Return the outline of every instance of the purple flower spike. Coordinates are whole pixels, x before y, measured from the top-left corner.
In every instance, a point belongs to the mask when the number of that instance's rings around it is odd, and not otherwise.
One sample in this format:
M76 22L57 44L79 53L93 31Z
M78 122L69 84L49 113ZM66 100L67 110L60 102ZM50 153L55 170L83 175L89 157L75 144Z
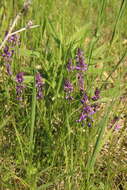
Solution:
M79 57L83 57L83 53L81 49L79 47L77 50L77 55L78 59Z
M17 100L21 102L22 101L22 97L23 89L26 87L22 84L24 80L24 72L21 72L17 74L16 77L16 83L17 81L16 90Z
M11 36L10 36L8 40L9 46L10 44L12 48L13 47L17 45L17 44L20 45L20 43L19 36L15 34Z
M14 48L17 44L20 45L19 36L18 37L15 33L15 35L10 36L7 41L7 45L5 46L3 50L2 55L4 62L8 62L12 61L12 59L14 52ZM5 38L8 33L8 30L5 34Z
M2 56L3 56L5 62L7 62L11 61L11 59L13 55L13 50L9 50L9 47L8 46L4 46L6 47L4 48Z
M81 71L86 71L87 69L87 64L85 64L83 53L79 47L77 53L76 57L76 61L77 65L76 66L76 70Z
M36 84L37 92L37 99L42 99L43 97L43 93L42 92L44 83L40 74L41 73L37 73L35 77Z
M91 106L89 105L87 105L83 108L84 112L85 113L90 116L91 114L92 116L95 112Z
M6 70L9 76L10 75L11 77L12 74L11 67L9 63L7 64L6 65Z
M69 80L65 80L64 87L64 91L69 93L73 92L73 86Z
M97 101L100 97L100 90L97 88L96 87L95 93L93 94L95 94L92 98L93 101Z
M70 71L74 70L74 66L72 65L72 61L73 60L69 59L67 65L67 70Z
M43 86L43 84L44 84L41 76L40 73L37 73L35 78L36 82L36 86L39 87Z
M74 89L73 86L69 80L65 80L64 86L64 90L66 93L66 99L69 100L73 100L73 98L70 94L72 93Z
M82 73L79 74L78 72L77 76L78 80L79 88L81 91L84 91L84 79Z
M23 76L24 78L24 72L21 72L16 75L16 80L18 83L22 83L24 80Z
M8 42L11 43L16 43L17 39L17 35L13 35L9 37Z
M80 122L86 120L87 116L88 115L84 114L84 112L82 112L80 117L79 120L75 120L78 122Z
M39 88L37 92L37 99L42 99L43 97L42 89Z
M88 99L88 97L86 93L84 93L83 98L81 101L82 104L86 104L86 103Z

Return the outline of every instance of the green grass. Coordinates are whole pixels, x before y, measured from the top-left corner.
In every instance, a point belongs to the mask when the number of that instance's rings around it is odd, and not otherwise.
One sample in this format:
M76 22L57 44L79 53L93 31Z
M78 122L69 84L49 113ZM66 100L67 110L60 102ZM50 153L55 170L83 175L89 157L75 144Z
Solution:
M127 189L127 171L126 167L127 161L126 141L127 135L126 102L127 104L126 91L126 66L127 44L126 38L127 34L126 20L127 8L127 1L107 0L67 0L63 1L53 0L33 0L31 6L26 14L22 16L15 28L15 31L25 26L30 19L36 24L41 25L38 28L26 30L20 34L21 43L20 47L15 47L15 53L11 62L11 67L13 71L13 78L9 77L6 72L5 65L1 55L0 60L0 190L123 190ZM84 76L85 80L85 89L90 96L92 96L96 87L101 88L101 97L98 101L100 107L94 118L94 122L91 128L76 122L79 116L81 107L80 100L80 95L77 87L73 94L75 99L71 104L65 100L64 85L64 79L68 77L75 86L76 84L75 72L68 74L66 67L67 62L69 58L75 59L75 55L77 48L81 48L84 52L85 60L89 67ZM7 30L14 19L21 9L23 4L23 0L0 0L0 43L1 43ZM24 91L22 104L17 102L15 88L16 84L15 79L16 74L21 71L25 72L25 79L24 83L27 88ZM45 82L44 89L44 98L39 101L36 98L35 74L38 72L41 74ZM117 131L109 127L111 122L116 115L120 117L121 130Z

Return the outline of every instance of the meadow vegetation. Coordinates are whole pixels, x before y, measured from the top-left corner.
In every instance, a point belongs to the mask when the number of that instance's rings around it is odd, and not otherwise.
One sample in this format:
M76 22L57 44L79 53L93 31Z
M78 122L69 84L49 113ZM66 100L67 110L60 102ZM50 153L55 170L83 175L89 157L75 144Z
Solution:
M62 1L58 0L41 0L25 1L32 3L24 10L22 9L24 4L24 0L0 0L0 45L7 36L14 20L21 10L20 17L17 22L11 33L24 28L22 32L10 36L5 42L0 50L0 190L127 190L127 107L127 90L126 86L127 82L127 31L126 27L127 13L127 1L121 0L66 0ZM35 25L39 26L31 28Z

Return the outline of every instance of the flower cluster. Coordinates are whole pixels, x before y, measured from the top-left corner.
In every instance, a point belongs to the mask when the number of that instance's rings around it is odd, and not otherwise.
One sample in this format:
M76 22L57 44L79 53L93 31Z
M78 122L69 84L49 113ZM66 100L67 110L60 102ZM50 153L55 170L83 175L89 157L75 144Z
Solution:
M76 70L81 71L86 71L87 69L87 64L85 64L85 63L84 59L85 61L83 54L83 53L80 48L78 48L76 58Z
M7 63L11 61L14 53L14 48L15 46L20 44L19 37L15 34L13 35L8 38L7 44L4 48L2 54L2 55L4 62L6 62ZM7 33L6 34L7 36Z
M24 79L24 72L19 72L16 76L16 83L17 81L16 90L17 100L22 101L23 90L25 87L24 83L23 85ZM37 92L37 99L42 99L43 97L43 87L44 83L40 74L41 73L37 73L35 77L36 86Z
M79 117L80 118L75 121L79 122L77 123L84 122L84 120L89 127L92 125L93 121L93 116L96 112L98 108L98 104L94 102L97 101L100 97L100 90L97 88L95 89L94 96L90 98L87 94L85 89L84 80L84 75L88 68L88 66L85 62L84 56L82 50L79 48L78 47L76 54L76 60L74 65L72 59L69 59L68 63L67 64L67 71L69 72L73 71L73 78L74 76L74 70L75 72L77 81L77 85L80 92L81 98L80 100L82 104L81 112ZM74 88L71 83L70 80L66 79L64 85L64 90L66 94L66 99L71 100L75 99L71 96L71 94L74 90ZM70 78L70 75L69 76Z
M6 63L5 65L7 73L7 74L11 76L12 74L10 63L12 60L12 58L14 54L14 49L17 44L19 47L20 43L19 36L15 34L9 37L5 46L2 52L3 62ZM5 38L8 33L7 31L5 35Z
M16 75L15 79L16 83L16 94L17 100L21 102L23 98L22 99L23 95L23 91L25 87L26 89L26 86L24 84L24 74L25 76L24 72L20 72ZM35 80L37 92L37 99L42 99L43 97L43 88L44 84L43 79L40 74L41 73L37 73L35 76ZM8 75L12 75L12 73L11 69L10 64L7 63L6 66L7 71ZM13 77L12 78L13 80Z
M22 101L22 96L23 90L25 87L23 84L24 78L24 74L25 73L21 72L17 74L16 77L16 83L17 81L16 90L17 100Z
M77 75L78 83L78 84L80 91L84 91L84 74L83 72L87 70L87 64L85 64L83 53L79 47L76 54L76 64L73 64L72 59L69 59L67 64L67 68L68 72L74 71L78 71ZM66 93L66 99L71 100L74 98L70 95L72 93L74 89L70 81L71 80L66 79L64 85L64 90Z
M94 94L94 96L92 98L93 101L97 101L100 97L100 91L97 87Z
M72 59L69 59L67 65L67 70L70 71L74 70L76 68L73 66Z
M71 100L73 100L73 96L72 98L71 94L72 93L74 89L73 86L69 80L65 80L64 86L64 90L66 93L66 99Z
M8 47L10 46L5 46L5 48L3 50L3 54L2 55L4 59L4 62L10 62L14 52L14 50L12 50Z
M68 72L69 71L75 70L80 71L87 71L88 66L87 65L85 62L85 60L83 54L83 53L79 47L76 54L76 65L73 65L72 60L73 59L69 59L67 65Z
M25 87L26 89L26 86L24 84L24 72L20 72L17 74L15 79L13 78L13 74L11 68L10 62L12 61L12 58L14 54L14 49L17 44L19 47L20 43L19 36L15 34L13 35L11 35L8 39L6 44L3 50L2 49L2 54L3 60L5 64L6 68L6 71L9 76L12 76L12 80L14 79L16 82L16 96L18 101L22 101L23 97L23 91ZM43 97L43 87L44 83L42 78L40 74L41 73L37 73L35 77L35 80L37 92L37 99L42 99ZM27 27L30 27L34 24L31 21L29 22ZM6 32L5 37L8 35L8 32Z
M80 116L80 117L77 121L77 122L81 122L86 121L87 125L88 126L90 127L92 125L93 121L93 116L96 112L98 107L98 105L94 103L95 104L90 103L89 99L86 93L84 92L83 98L81 100L82 106L82 110Z
M43 97L43 87L44 83L40 74L41 73L37 73L35 77L36 84L37 92L37 99L42 99Z

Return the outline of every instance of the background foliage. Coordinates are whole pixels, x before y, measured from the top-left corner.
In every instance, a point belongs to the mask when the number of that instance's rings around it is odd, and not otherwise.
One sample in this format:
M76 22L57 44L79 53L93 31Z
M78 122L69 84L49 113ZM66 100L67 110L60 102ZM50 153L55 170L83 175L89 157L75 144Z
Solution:
M126 85L127 79L126 74L127 61L126 57L127 49L127 32L126 27L127 1L107 0L67 0L63 1L53 0L33 0L29 12L22 16L15 28L15 30L25 27L29 20L32 20L34 24L39 24L40 27L22 32L20 36L21 45L16 47L11 66L14 76L19 72L25 72L25 84L27 88L25 91L22 105L16 101L15 82L7 75L4 61L1 55L0 64L0 164L0 189L3 190L39 190L43 189L74 190L82 190L86 189L91 190L123 190L127 188L127 150L126 152L127 145L126 141L127 135L126 105L127 101L126 96ZM93 127L89 128L76 122L80 108L80 104L78 98L71 104L65 101L64 84L64 79L69 76L66 70L66 65L69 58L74 58L78 47L84 50L85 60L88 65L88 70L85 75L85 88L90 96L94 94L95 87L97 87L101 90L100 109L95 115ZM23 0L0 0L0 41L1 43L8 28L23 5ZM36 93L34 79L35 72L39 72L42 76L45 82L44 91L44 97L41 101L36 100ZM111 122L115 116L118 116L121 128L117 132L113 125L110 129ZM72 77L74 85L76 79Z

